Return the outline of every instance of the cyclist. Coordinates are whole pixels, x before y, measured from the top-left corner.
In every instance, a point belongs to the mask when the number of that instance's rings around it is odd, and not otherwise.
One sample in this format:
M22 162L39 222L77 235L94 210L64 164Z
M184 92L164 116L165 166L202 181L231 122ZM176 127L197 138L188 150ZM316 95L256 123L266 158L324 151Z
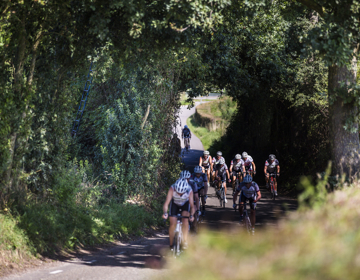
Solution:
M228 168L223 157L219 161L218 165L216 168L215 174L215 178L222 182L224 188L225 194L225 203L227 203L226 195L227 191L226 183L226 179L227 177L230 183L231 181Z
M181 211L181 216L188 216L190 221L193 222L194 218L193 216L195 211L194 206L193 193L191 188L186 179L178 179L170 188L168 192L166 200L163 206L163 218L166 219L168 218L168 212L167 214L169 203L170 205L169 213L170 217L169 236L169 241L170 249L172 249L174 239L174 235L177 222L177 214ZM187 218L182 218L182 224L183 224L182 228L184 240L184 247L186 247L187 236L189 227ZM191 213L189 217L189 211Z
M266 187L269 188L269 177L270 173L275 173L276 175L274 178L274 184L275 196L277 196L277 183L276 176L280 177L280 167L279 162L276 158L274 154L270 154L268 160L266 160L264 168L265 179L266 183Z
M190 148L191 132L187 125L185 125L182 131L182 139L184 139L184 145L186 149L187 150L191 149Z
M198 208L201 212L204 217L205 213L205 206L207 195L208 186L208 182L207 177L205 173L203 173L202 168L201 166L196 166L194 169L194 174L192 174L191 179L192 180L197 184L198 190L198 191L202 197L203 210Z
M203 171L207 176L209 182L210 176L210 171L212 164L212 157L210 155L209 151L204 151L203 154L204 155L200 157L199 162L199 166L201 166Z
M186 179L193 191L194 197L194 201L196 214L201 215L200 209L200 205L198 193L198 186L194 180L192 179L191 178L191 174L189 171L185 170L180 173L180 179Z
M245 169L244 162L241 158L241 156L240 154L236 154L234 159L231 161L230 168L230 172L232 175L232 182L233 194L234 196L235 188L237 186L235 186L237 175L239 172L239 183L240 181L241 183L243 174L245 174Z
M244 162L245 169L247 174L249 174L253 177L256 173L256 167L254 161L253 163L253 159L250 155L249 156L247 152L243 152L242 154L242 158Z
M222 152L220 151L218 151L216 157L213 157L212 160L212 175L214 179L215 177L216 168L219 166L219 161L222 157L223 158L225 162L225 160L222 156Z
M244 177L243 181L237 188L233 198L233 208L236 209L236 201L238 193L241 191L239 202L240 219L242 222L243 218L243 212L244 204L248 199L249 201L251 211L250 214L250 219L252 227L252 233L256 232L254 228L255 224L255 216L256 204L261 198L261 193L258 184L253 181L252 177L249 174Z

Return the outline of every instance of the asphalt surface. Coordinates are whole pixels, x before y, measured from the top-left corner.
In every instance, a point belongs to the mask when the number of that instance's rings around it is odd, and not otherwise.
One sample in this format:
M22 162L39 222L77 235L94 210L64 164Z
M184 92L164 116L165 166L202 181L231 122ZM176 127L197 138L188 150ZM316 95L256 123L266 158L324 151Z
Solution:
M63 261L57 261L50 265L46 265L45 267L24 273L9 276L3 279L19 279L24 280L47 279L128 279L130 280L156 278L161 275L166 271L166 259L168 258L163 256L164 249L168 249L168 236L166 231L159 232L154 236L150 238L143 238L134 242L128 243L119 243L109 248L93 253L84 254L77 257ZM229 236L235 234L237 230L243 230L242 226L238 223L239 214L232 209L232 190L230 185L227 192L227 198L228 202L225 208L220 208L219 200L215 195L214 188L210 187L209 190L206 208L206 215L203 221L200 225L200 230L208 229L218 231L228 230ZM256 216L256 232L266 226L275 226L277 221L284 216L287 211L294 211L297 207L297 200L284 197L279 197L274 202L270 198L270 194L263 188L261 188L262 198L258 204L258 208ZM193 134L191 141L191 150L184 153L184 164L189 171L193 171L194 166L198 164L199 158L203 152L203 146L200 140ZM195 107L188 111L187 106L181 106L180 123L178 129L178 136L188 117L195 112Z

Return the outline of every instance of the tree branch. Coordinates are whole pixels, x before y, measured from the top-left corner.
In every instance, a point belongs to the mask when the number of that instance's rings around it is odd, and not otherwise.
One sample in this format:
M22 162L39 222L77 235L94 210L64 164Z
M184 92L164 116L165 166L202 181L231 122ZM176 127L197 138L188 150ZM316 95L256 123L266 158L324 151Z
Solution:
M324 8L324 7L312 0L295 0L298 2L309 8L314 10L319 13L320 16L323 17L325 13Z

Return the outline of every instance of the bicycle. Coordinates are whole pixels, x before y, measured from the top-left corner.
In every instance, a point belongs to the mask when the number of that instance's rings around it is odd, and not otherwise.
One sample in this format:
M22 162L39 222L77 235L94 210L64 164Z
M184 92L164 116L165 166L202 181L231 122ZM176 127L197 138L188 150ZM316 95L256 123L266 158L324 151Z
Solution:
M173 245L173 255L175 258L180 256L180 255L182 251L182 243L183 239L182 226L182 219L184 218L188 218L186 219L190 218L186 216L182 216L181 214L178 214L177 217L177 224L175 230L174 240ZM182 212L182 210L179 211Z
M273 199L274 201L276 197L275 192L275 187L274 189L275 185L274 178L276 177L276 173L269 173L269 184L271 196L272 201Z
M249 235L250 234L253 235L252 227L250 218L246 207L247 206L247 202L245 200L244 204L243 213L243 222L240 215L239 220L240 223L244 223L247 231ZM235 210L234 208L235 212L236 212L236 207ZM240 196L241 198L241 193ZM240 204L239 207L240 209Z
M225 190L223 184L224 183L220 180L218 181L215 182L221 185L219 186L221 187L217 186L217 188L216 193L218 198L220 202L220 207L226 208L225 207Z

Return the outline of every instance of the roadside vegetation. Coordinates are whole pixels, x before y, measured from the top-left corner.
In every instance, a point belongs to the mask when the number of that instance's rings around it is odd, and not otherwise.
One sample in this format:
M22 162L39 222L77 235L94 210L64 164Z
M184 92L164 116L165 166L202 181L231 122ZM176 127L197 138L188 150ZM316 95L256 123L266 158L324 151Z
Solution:
M360 215L358 206L360 202L360 182L348 185L327 195L326 181L320 181L317 186L313 186L305 179L303 185L306 195L300 198L300 210L291 214L274 227L269 227L257 230L254 236L250 236L245 230L222 233L216 232L203 232L193 240L186 254L181 259L177 259L170 265L171 271L164 279L223 279L355 279L359 279L360 275L359 266L360 231L358 229L360 222Z
M187 123L191 131L201 140L205 150L208 150L214 142L220 139L225 134L227 126L228 126L233 115L236 111L237 105L231 98L225 96L220 98L219 100L213 100L209 102L196 106L196 113L189 118L188 117Z

